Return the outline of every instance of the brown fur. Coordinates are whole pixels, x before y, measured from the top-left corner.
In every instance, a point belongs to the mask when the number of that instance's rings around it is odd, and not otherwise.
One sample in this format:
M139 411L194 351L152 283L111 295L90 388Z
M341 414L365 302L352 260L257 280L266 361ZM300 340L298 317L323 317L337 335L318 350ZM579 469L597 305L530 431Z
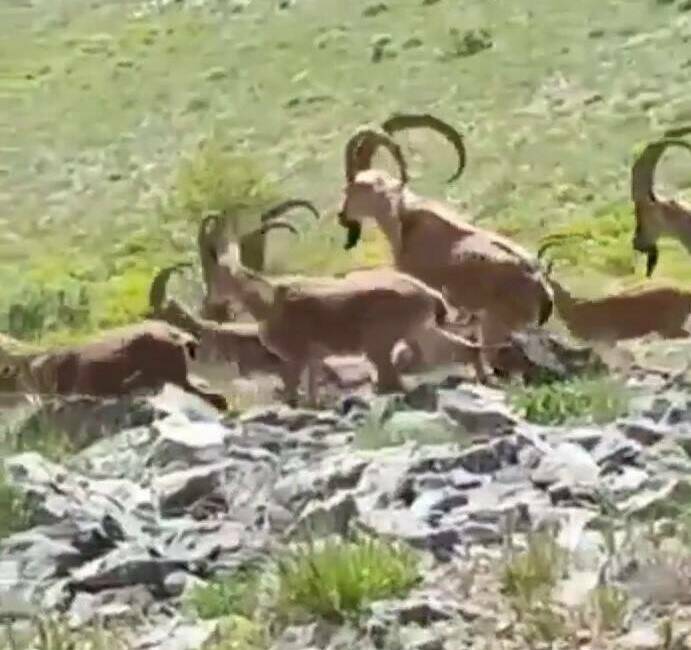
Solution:
M219 294L237 296L259 323L259 334L264 345L283 360L282 377L288 402L294 402L300 378L306 368L310 369L309 396L311 401L316 401L315 365L329 355L365 354L377 369L379 391L400 390L402 386L399 373L392 363L392 352L397 341L404 340L413 348L422 332L433 329L456 343L457 348L464 352L464 360L472 363L480 380L485 380L480 347L441 329L437 323L444 303L444 314L451 312L441 294L409 276L392 269L375 269L356 271L339 278L322 278L310 277L270 280L243 267L236 248L219 257L212 285Z
M691 336L691 292L671 287L659 287L628 290L602 298L589 300L575 297L561 284L551 277L551 264L546 271L554 291L556 309L561 319L573 336L583 340L614 343L619 340L631 339L656 334L664 338L678 338ZM538 257L542 258L547 249L561 240L557 239L543 245L538 252Z
M384 133L371 130L359 130L346 147L346 185L338 219L348 231L348 248L358 241L362 221L369 217L374 218L389 241L397 268L416 277L430 286L443 291L453 305L466 311L482 315L481 329L483 342L493 344L507 340L511 332L536 323L541 326L550 317L553 303L552 290L543 275L536 259L520 246L497 234L460 221L458 214L447 204L418 196L406 187L407 177L406 164L399 146ZM400 181L383 170L369 169L371 155L363 157L359 151L367 145L373 152L372 141L387 148L398 162L401 173Z
M119 396L138 390L160 389L167 381L197 395L223 411L227 406L224 398L192 384L188 376L188 360L194 357L198 344L194 337L166 323L155 321L147 321L109 331L100 338L80 345L31 354L0 353L0 361L15 374L17 387L27 392L42 394L108 396Z

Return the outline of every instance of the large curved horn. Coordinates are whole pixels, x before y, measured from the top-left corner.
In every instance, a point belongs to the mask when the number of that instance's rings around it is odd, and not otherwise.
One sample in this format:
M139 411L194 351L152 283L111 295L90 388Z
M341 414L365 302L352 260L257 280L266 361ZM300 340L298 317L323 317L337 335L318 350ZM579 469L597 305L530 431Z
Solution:
M200 221L198 229L197 242L203 279L204 283L208 290L209 286L211 271L217 258L217 251L211 241L211 233L219 232L222 221L222 215L218 212L208 212Z
M536 257L538 261L540 261L545 252L549 249L564 243L570 239L589 239L588 235L580 233L559 233L544 238L541 245L538 249Z
M262 224L280 216L289 210L300 207L307 209L314 215L317 220L321 216L318 210L311 201L300 199L288 199L270 208L262 213L261 218Z
M636 202L648 200L656 200L653 187L655 170L664 151L671 146L677 146L691 151L691 144L683 140L675 138L665 138L648 144L637 158L632 166L631 179L631 197L632 201Z
M285 220L276 218L276 219L264 223L257 229L249 234L253 234L256 232L263 234L273 229L285 229L289 231L294 235L298 235L298 231L293 224Z
M408 180L407 166L400 146L386 133L380 129L368 126L364 126L357 129L346 145L345 152L345 173L347 182L351 183L359 171L370 168L372 157L380 145L386 148L395 160L399 168L400 179L402 184L406 184Z
M664 138L680 138L685 136L691 134L691 126L683 126L681 127L677 127L666 130L663 134Z
M180 269L193 266L190 262L180 262L161 269L156 275L152 282L149 293L149 307L152 314L159 314L166 297L167 289L167 284L172 274Z
M382 123L382 129L391 136L398 131L415 128L429 128L443 136L454 148L458 155L458 165L455 172L450 176L447 182L452 182L460 177L464 170L467 160L467 155L462 136L455 128L446 122L430 114L410 114L396 113ZM374 151L369 154L370 160ZM363 159L366 154L362 152Z

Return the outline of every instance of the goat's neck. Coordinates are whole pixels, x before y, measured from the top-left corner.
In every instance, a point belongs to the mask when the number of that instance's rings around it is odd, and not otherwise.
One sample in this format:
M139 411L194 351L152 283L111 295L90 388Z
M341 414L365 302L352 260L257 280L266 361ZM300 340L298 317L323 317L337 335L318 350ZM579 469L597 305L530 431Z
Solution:
M672 200L662 202L659 205L663 206L662 215L666 233L674 237L691 253L691 208Z
M239 269L234 274L234 278L238 297L254 319L259 322L265 320L268 316L272 308L274 301L275 288L271 283L261 276L247 269Z
M555 280L551 279L550 282L553 290L555 306L564 320L568 320L572 315L575 309L582 301L576 298L559 283Z
M385 202L385 209L380 212L376 217L377 224L387 239L391 248L393 258L396 265L400 265L403 249L401 217L409 203L414 203L418 198L415 194L406 187L401 190L392 191L387 194Z

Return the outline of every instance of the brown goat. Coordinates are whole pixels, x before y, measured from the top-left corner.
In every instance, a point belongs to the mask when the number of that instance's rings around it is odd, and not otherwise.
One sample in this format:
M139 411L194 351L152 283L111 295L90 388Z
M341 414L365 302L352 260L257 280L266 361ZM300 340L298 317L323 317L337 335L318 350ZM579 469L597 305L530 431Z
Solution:
M219 296L217 303L209 300L211 276L211 272L214 262L209 255L212 246L218 249L230 241L227 235L227 220L219 212L210 212L200 221L197 240L203 279L206 290L202 305L201 314L203 318L220 322L226 322L236 320L238 316L238 306L227 297ZM239 238L240 262L252 270L261 271L263 266L265 243L261 228L257 229ZM321 215L310 201L298 199L288 199L267 210L261 215L260 223L265 224L280 216L290 209L305 208L318 219ZM261 250L261 257L257 256L257 250ZM258 264L248 263L250 258Z
M346 250L356 245L361 236L362 222L368 218L374 219L390 243L396 268L441 291L457 309L481 316L482 343L491 345L508 340L511 333L528 325L545 323L551 315L553 303L552 290L543 275L536 259L520 246L497 234L460 221L458 214L447 204L415 195L407 186L408 179L407 166L400 147L384 130L362 126L348 141L345 152L345 169L346 183L338 217L340 223L347 231ZM426 115L398 115L387 127L389 131L425 125L444 134L457 147L460 161L455 177L463 170L466 158L461 136L449 125L440 126L441 121ZM395 178L385 171L371 168L372 157L379 146L386 148L398 163L400 178Z
M674 145L691 151L691 144L677 138L667 137L648 144L634 162L631 174L631 198L634 204L636 226L632 243L633 250L647 254L646 276L651 277L658 263L659 255L657 240L663 236L675 237L691 254L691 206L684 205L672 199L661 199L654 193L654 174L660 159L667 148ZM683 135L687 129L683 129L672 133Z
M193 336L166 323L158 321L146 321L115 329L103 334L99 339L79 345L38 352L20 352L0 348L0 376L6 379L13 376L15 390L36 394L107 396L121 396L137 390L156 390L168 382L195 394L223 411L228 407L224 397L195 385L188 376L188 361L195 357L198 342Z
M445 331L440 327L453 311L441 294L413 277L392 269L373 269L350 272L342 277L299 277L269 279L244 267L240 262L237 247L232 245L216 257L211 297L234 295L243 303L259 324L259 334L264 345L283 360L282 377L287 401L294 404L300 379L305 368L309 371L309 400L314 403L317 396L316 367L328 355L365 354L377 369L377 388L383 392L400 390L402 386L399 373L392 361L392 352L397 342L404 339L412 348L417 348L417 338L430 329L439 330L439 335L453 341L466 362L473 363L478 380L485 381L480 346ZM295 229L287 222L272 222L261 227L264 232L272 227L284 227L296 233Z
M583 340L613 343L619 340L638 338L655 333L664 338L691 337L691 292L669 287L646 288L626 291L598 299L588 300L574 297L567 289L551 276L551 262L547 269L547 275L554 291L556 310L569 331L575 337ZM537 251L539 260L549 248L560 242L557 238L546 243Z
M195 359L201 363L209 363L220 362L237 364L239 375L246 376L256 373L280 374L281 360L262 345L259 335L259 326L256 322L236 323L221 323L195 316L191 310L174 298L167 297L166 286L171 274L187 265L183 264L176 264L161 270L153 279L150 294L150 316L167 322L195 336L200 341ZM210 278L214 270L209 266Z

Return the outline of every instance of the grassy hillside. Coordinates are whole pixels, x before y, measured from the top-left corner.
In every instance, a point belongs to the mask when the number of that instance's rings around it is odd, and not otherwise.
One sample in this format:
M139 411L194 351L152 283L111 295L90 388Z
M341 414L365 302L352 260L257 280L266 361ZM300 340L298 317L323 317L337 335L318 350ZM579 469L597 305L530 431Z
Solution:
M546 0L426 0L386 1L301 0L285 6L266 0L153 3L70 0L39 0L29 7L13 1L0 8L0 83L2 154L0 161L0 330L7 330L11 306L25 336L59 339L135 318L143 307L151 271L168 260L194 256L194 202L180 200L180 167L197 154L200 139L233 156L237 168L209 170L232 180L251 169L265 170L258 182L268 190L252 208L275 195L301 195L315 200L328 217L316 228L308 216L299 218L304 232L297 246L280 233L271 240L271 269L323 272L387 258L386 246L370 228L365 246L349 256L341 250L342 236L332 217L343 180L342 148L356 125L404 109L432 112L456 124L465 134L470 163L459 183L446 185L454 158L441 139L423 132L402 136L413 165L415 189L448 198L482 224L500 229L535 249L537 236L563 229L592 232L594 240L569 247L559 273L578 291L591 294L643 281L643 260L631 252L632 213L628 200L629 169L635 147L668 126L691 123L691 4L686 0L587 0L561 4ZM657 176L662 190L691 198L691 161L681 153L669 152ZM691 262L677 244L665 243L657 281L689 283Z

